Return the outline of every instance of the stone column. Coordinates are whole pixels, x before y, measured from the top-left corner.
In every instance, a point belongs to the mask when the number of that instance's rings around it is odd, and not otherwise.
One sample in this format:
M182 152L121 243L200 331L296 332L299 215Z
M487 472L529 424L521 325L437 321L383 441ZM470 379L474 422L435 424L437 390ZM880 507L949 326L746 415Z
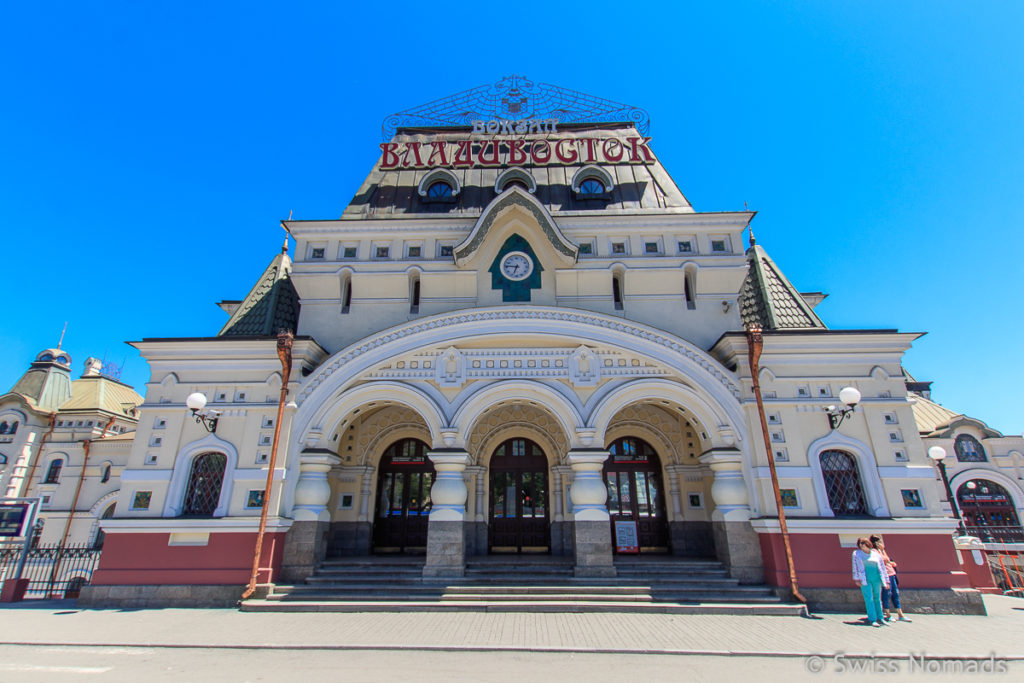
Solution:
M462 577L465 571L465 533L464 522L468 492L463 476L470 456L466 451L454 450L432 451L426 454L434 464L437 474L431 489L431 510L428 521L427 555L423 573L424 577Z
M731 576L743 583L762 583L764 579L763 559L759 540L749 521L751 517L748 492L742 471L743 458L741 452L733 448L715 448L700 457L701 463L710 467L715 476L710 491L716 508L711 516L717 558L727 567Z
M474 477L474 504L466 521L467 527L466 535L467 539L466 555L487 554L487 535L486 512L484 504L484 499L487 471L484 466L471 466L466 469L466 474ZM467 479L467 487L470 480Z
M574 476L570 491L574 524L575 556L575 575L581 577L614 577L616 573L613 560L610 518L607 508L607 489L602 477L603 463L609 456L609 452L604 450L576 450L569 452L568 457Z
M286 535L282 561L282 581L299 582L312 574L317 564L322 561L326 552L326 540L331 516L327 506L330 500L331 488L326 476L332 467L341 463L340 457L330 451L318 449L300 452L299 475L294 494L291 515L294 521Z

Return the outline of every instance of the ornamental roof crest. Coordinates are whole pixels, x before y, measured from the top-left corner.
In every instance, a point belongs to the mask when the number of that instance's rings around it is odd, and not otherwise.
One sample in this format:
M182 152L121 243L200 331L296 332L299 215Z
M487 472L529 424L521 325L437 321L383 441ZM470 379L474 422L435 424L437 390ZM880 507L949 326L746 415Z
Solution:
M470 126L474 120L491 120L554 119L561 123L601 123L626 121L634 123L641 134L647 135L650 125L649 116L646 111L637 107L545 83L536 82L519 75L510 75L493 84L481 85L447 97L389 115L382 123L382 134L385 141L391 140L398 127Z

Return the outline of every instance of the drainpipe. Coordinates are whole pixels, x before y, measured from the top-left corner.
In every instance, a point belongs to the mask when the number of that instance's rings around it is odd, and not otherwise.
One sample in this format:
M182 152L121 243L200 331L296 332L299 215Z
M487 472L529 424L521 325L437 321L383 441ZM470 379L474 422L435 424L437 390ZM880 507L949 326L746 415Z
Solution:
M268 471L262 504L260 520L254 551L253 564L249 583L247 588L240 598L243 600L248 599L255 591L258 580L258 574L270 502L280 435L292 364L292 349L294 337L291 331L280 331L277 337L277 352L282 368L282 384L280 393L271 454L268 466Z
M84 440L83 445L84 457L82 469L77 484L76 489L61 539L60 545L62 547L69 533L71 523L75 513L80 494L84 481L86 469L90 452L91 440ZM103 428L100 439L103 439L115 420L115 416L111 416Z
M756 400L763 438L767 456L782 538L787 561L792 593L799 602L807 603L806 599L799 591L784 508L782 504L777 472L772 451L770 438L759 381L759 360L763 347L763 340L761 327L757 325L751 325L747 328L748 348L748 354L751 370L753 390Z
M31 484L40 458L45 444L49 437L51 436L56 424L56 413L49 415L49 426L48 430L43 436L40 441L39 447L34 458L31 459L31 465L28 474L23 480L21 487L21 492L17 495L25 496L30 492Z

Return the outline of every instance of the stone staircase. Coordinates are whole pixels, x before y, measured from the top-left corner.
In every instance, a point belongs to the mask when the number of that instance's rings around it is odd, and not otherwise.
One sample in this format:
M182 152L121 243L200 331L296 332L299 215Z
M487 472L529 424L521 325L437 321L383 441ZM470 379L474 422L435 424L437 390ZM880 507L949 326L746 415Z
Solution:
M241 611L310 612L429 612L444 611L505 612L620 612L698 614L804 615L804 605L785 604L766 586L739 585L717 561L658 557L625 558L616 561L617 578L575 578L569 558L512 555L468 558L464 577L452 579L423 578L423 558L397 557L340 558L324 561L303 584L275 584L265 598L243 601Z

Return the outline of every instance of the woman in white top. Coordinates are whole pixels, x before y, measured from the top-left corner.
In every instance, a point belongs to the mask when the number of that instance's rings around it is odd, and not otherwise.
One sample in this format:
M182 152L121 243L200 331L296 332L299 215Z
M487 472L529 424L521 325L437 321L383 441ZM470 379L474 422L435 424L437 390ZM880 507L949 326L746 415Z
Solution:
M852 561L853 579L861 588L865 603L869 623L875 627L883 626L882 615L881 593L883 586L888 588L889 582L883 557L872 545L868 538L859 538L857 542L858 548L853 552Z

